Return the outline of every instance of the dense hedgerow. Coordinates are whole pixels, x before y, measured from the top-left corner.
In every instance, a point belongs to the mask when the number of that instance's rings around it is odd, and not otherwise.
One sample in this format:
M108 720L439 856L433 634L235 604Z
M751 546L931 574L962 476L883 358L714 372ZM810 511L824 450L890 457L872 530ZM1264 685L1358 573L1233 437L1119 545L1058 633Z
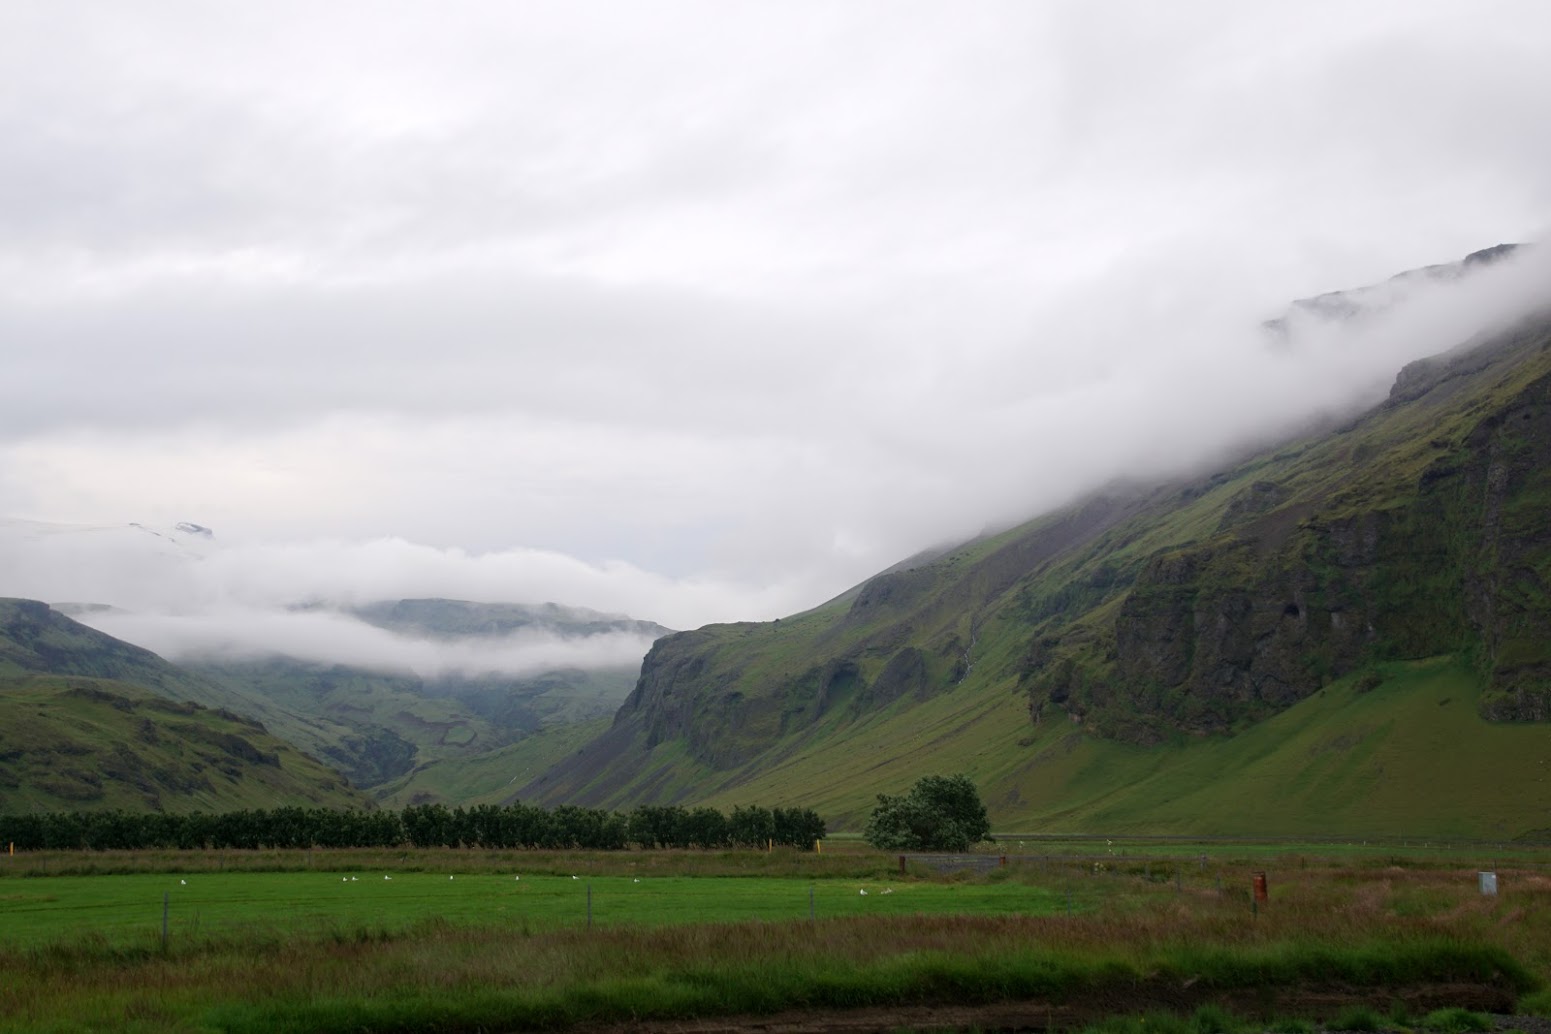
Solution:
M77 812L0 816L0 845L13 845L16 850L81 850L333 848L402 846L614 850L626 849L763 847L774 844L809 850L827 834L824 821L810 809L735 807L729 816L709 807L642 806L629 813L571 806L548 809L518 803L449 808L440 804L408 806L401 811L363 811L289 807L210 814L131 813L123 811Z

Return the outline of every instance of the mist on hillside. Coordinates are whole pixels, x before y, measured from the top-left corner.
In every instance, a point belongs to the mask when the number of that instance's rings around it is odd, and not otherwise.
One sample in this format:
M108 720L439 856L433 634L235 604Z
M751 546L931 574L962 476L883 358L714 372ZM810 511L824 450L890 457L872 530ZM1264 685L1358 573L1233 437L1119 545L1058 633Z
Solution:
M0 593L121 608L166 649L248 649L245 625L316 652L331 638L287 616L415 596L584 606L684 628L802 611L918 551L1022 520L1110 482L1183 476L1379 400L1401 366L1536 304L1547 286L1545 260L1532 252L1455 282L1419 284L1372 318L1331 323L1297 312L1282 340L1263 329L1293 302L1551 231L1551 145L1531 128L1551 121L1550 8L1517 0L1399 4L1043 3L864 0L808 10L674 0L673 15L631 3L515 5L461 0L455 16L345 2L330 15L289 0L215 17L73 0L19 9L1 40L0 153L12 189L0 193L0 520ZM159 534L183 521L215 529L205 543Z
M1102 293L1077 293L1048 314L1067 355L1049 378L1024 359L1002 357L1025 377L998 376L999 365L972 355L930 385L951 419L896 422L895 457L844 464L860 481L824 471L807 473L830 519L851 500L852 541L836 537L821 570L767 571L767 577L665 576L622 561L591 563L555 550L511 549L478 552L429 546L398 539L241 542L143 526L68 527L12 521L0 526L0 591L58 602L105 604L115 609L81 611L80 620L172 658L283 654L313 661L413 670L424 675L629 666L649 649L650 638L632 635L569 637L532 632L495 641L452 643L414 639L369 626L343 611L377 601L426 597L584 606L683 628L731 617L774 618L816 604L919 548L959 540L1025 519L1118 479L1156 481L1200 472L1249 448L1379 402L1403 364L1463 343L1545 306L1551 269L1545 249L1524 249L1517 256L1453 280L1428 281L1386 291L1381 306L1339 319L1294 310L1280 336L1268 335L1261 323L1282 310L1255 311L1211 293L1173 297L1164 311L1142 291L1134 307ZM722 549L792 556L817 526L803 522L803 475L781 483L796 493L724 538Z

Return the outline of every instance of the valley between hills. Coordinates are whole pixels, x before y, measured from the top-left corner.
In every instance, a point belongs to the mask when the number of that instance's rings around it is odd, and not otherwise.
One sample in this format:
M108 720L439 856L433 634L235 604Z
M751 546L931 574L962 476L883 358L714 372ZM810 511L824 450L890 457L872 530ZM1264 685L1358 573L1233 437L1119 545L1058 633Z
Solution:
M897 793L923 773L965 772L978 784L998 831L1548 839L1551 830L1551 318L1541 313L1399 370L1386 400L1185 479L1116 484L1026 523L899 564L814 609L771 622L715 625L683 632L588 612L443 600L383 601L356 616L423 636L490 637L542 619L571 637L628 629L655 640L639 669L550 671L533 677L433 678L271 657L173 664L33 601L0 602L0 811L122 807L188 811L302 802L342 806L526 802L628 808L645 803L814 807L838 830L858 830L878 793ZM1351 319L1354 303L1326 298L1312 308Z

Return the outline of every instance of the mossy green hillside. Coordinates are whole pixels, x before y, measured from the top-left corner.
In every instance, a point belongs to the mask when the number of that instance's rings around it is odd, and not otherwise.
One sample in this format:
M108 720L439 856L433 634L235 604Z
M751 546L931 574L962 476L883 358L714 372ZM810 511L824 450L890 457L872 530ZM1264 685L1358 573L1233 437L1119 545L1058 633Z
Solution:
M547 725L511 744L471 756L445 758L420 764L407 774L373 788L372 795L386 806L398 808L413 804L440 803L465 805L498 804L508 801L515 787L526 783L576 751L607 729L607 717Z
M428 681L408 671L381 671L278 657L174 664L146 650L94 630L37 601L0 598L0 674L33 673L111 679L155 691L166 698L239 713L262 722L268 731L342 772L353 785L387 798L412 780L437 799L468 800L530 775L537 764L523 758L557 759L576 733L548 734L554 730L577 728L612 713L636 680L634 669L559 670L522 676L449 676ZM502 607L448 601L402 601L438 604L428 612L438 618L450 613L464 623L510 617ZM458 796L449 799L435 785L465 762L489 777L448 776ZM622 623L629 630L659 628L644 622L600 618L595 624L609 630ZM492 770L501 758L513 764L502 776ZM447 761L427 783L420 774ZM545 608L513 608L520 613L549 614Z
M0 676L0 813L110 809L215 812L300 803L331 808L371 807L371 801L349 787L337 773L266 732L262 725L233 713L166 699L145 689L111 681L76 676Z
M262 692L248 692L240 685L207 676L172 663L150 651L115 638L80 623L39 601L0 597L0 674L35 674L106 679L150 690L173 701L190 702L212 709L226 709L261 722L273 734L315 757L327 757L327 747L353 735L353 729L320 717L301 715L277 703Z
M280 728L294 742L344 772L355 785L386 797L385 784L401 782L426 766L492 758L541 731L592 721L612 713L634 684L636 670L564 670L524 676L451 676L429 679L408 671L383 671L275 657L201 662L192 665L193 673L229 688L236 707L249 700L263 700L272 711L288 716Z
M1400 663L1338 681L1271 718L1237 734L1177 735L1161 743L1137 744L1105 738L1058 714L1031 728L1020 700L1010 693L1001 698L953 693L831 732L829 739L782 745L784 757L756 770L697 773L710 803L724 807L753 798L815 806L836 829L860 829L878 794L900 792L899 772L966 771L978 783L998 831L1039 833L1105 833L1371 837L1444 836L1489 840L1551 835L1551 737L1543 725L1489 722L1479 715L1480 675L1459 660L1440 658L1428 662Z

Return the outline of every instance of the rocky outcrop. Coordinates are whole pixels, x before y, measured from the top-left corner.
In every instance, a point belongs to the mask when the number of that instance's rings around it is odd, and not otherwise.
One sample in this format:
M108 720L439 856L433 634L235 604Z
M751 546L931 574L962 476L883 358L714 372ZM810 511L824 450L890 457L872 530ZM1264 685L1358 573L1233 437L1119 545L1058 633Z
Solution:
M1488 685L1482 713L1493 720L1544 721L1551 716L1551 496L1551 374L1521 383L1505 377L1495 406L1478 417L1460 442L1431 441L1438 454L1407 488L1365 495L1359 486L1316 507L1270 552L1247 519L1290 503L1291 494L1257 482L1231 499L1212 541L1161 552L1144 562L1114 621L1114 673L1120 698L1167 725L1194 730L1219 730L1275 712L1337 678L1379 660L1430 656L1448 652L1477 653ZM1525 343L1551 343L1543 323L1538 332L1522 327L1478 354L1438 363L1428 379L1417 374L1413 402L1459 378L1481 374ZM1065 703L1073 693L1071 665L1051 671L1037 686L1049 701Z
M1551 717L1551 584L1551 484L1547 483L1551 462L1551 375L1532 382L1507 406L1483 419L1467 440L1471 461L1449 477L1479 507L1480 516L1469 541L1474 555L1463 571L1463 597L1471 623L1481 632L1483 665L1489 679L1489 691L1482 710L1496 720L1543 721Z
M1235 542L1152 558L1122 605L1115 622L1116 668L1129 700L1150 703L1150 711L1170 725L1206 731L1219 730L1284 708L1362 663L1374 638L1371 615L1359 587L1378 544L1350 521L1331 526L1307 525L1289 556L1266 562L1247 543ZM1322 555L1335 563L1313 562Z
M922 651L913 647L906 647L895 653L865 693L862 703L870 707L882 707L906 697L925 698L930 687L926 658Z
M1249 487L1234 495L1225 509L1217 530L1223 531L1278 508L1287 502L1291 496L1290 490L1274 481L1254 481Z
M635 688L623 703L613 720L616 726L634 717L644 719L648 747L682 734L692 725L698 696L706 688L700 682L707 665L707 657L700 649L709 643L706 629L666 637L656 642L643 660L642 671Z

